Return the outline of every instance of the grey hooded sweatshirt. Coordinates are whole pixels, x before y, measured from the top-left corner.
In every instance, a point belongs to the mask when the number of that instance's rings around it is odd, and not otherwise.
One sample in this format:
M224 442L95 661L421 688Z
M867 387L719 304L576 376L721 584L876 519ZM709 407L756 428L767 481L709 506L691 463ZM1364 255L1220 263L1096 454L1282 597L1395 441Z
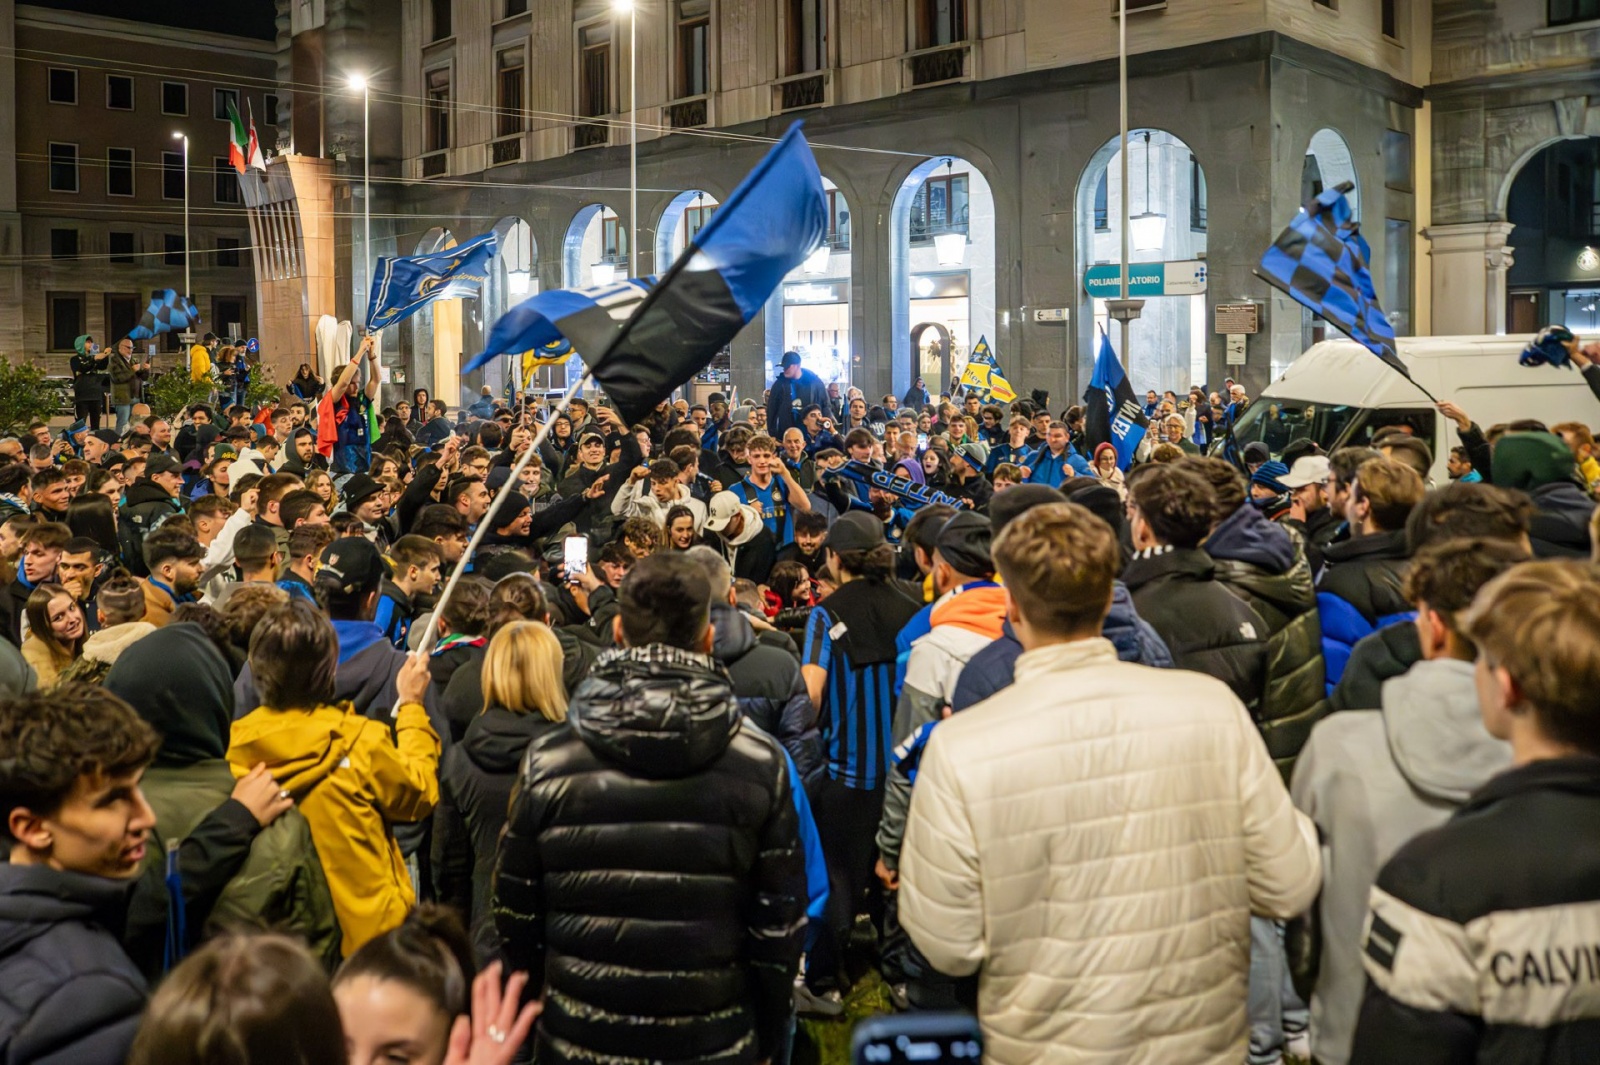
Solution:
M1401 846L1420 833L1443 824L1472 793L1512 763L1509 745L1490 736L1481 721L1472 663L1443 659L1421 662L1381 686L1382 710L1335 713L1316 725L1297 762L1290 797L1316 824L1322 844L1324 883L1318 906L1322 952L1311 1007L1312 1052L1322 1065L1347 1065L1365 982L1359 951L1370 891L1381 868Z

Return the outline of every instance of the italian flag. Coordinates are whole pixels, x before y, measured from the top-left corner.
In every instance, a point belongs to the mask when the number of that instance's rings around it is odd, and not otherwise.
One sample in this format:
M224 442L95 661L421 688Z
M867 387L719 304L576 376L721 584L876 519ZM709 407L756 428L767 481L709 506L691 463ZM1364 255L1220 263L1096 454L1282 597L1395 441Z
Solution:
M266 171L265 165L252 119L248 127L238 114L235 106L230 98L227 105L231 128L229 152L229 161L241 176L250 168Z

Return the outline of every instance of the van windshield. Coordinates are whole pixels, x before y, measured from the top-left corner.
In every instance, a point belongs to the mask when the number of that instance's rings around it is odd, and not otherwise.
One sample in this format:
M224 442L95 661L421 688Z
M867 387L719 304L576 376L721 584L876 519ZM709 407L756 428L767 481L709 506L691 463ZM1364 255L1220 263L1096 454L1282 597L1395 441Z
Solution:
M1257 441L1266 445L1273 459L1280 458L1286 446L1293 441L1307 437L1328 451L1345 434L1356 417L1364 412L1364 408L1346 405L1321 404L1302 401L1262 398L1253 401L1234 426L1233 435L1238 449Z
M1368 446L1380 430L1393 426L1405 426L1412 435L1432 445L1435 438L1437 412L1427 408L1369 408L1264 397L1251 403L1233 429L1238 449L1258 440L1266 445L1273 459L1279 459L1289 443L1303 438L1312 440L1327 452L1341 446Z

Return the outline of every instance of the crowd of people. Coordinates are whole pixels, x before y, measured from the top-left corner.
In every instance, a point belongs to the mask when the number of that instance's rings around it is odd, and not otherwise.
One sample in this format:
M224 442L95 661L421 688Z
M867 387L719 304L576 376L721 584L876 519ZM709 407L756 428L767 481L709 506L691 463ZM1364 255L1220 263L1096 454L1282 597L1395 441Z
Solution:
M1401 428L1327 455L1311 440L1205 456L1250 401L1240 386L1147 397L1152 431L1126 470L1075 406L1056 416L1042 394L1001 406L974 395L878 401L817 381L791 352L764 403L665 401L635 425L586 397L558 411L485 397L459 412L423 391L385 408L367 347L327 382L305 366L276 404L198 404L171 421L130 403L125 430L43 426L0 442L0 795L9 847L0 894L0 1043L14 1063L239 1063L790 1062L801 1017L840 1018L849 991L875 972L898 1010L975 1010L993 1062L1579 1062L1600 1046L1600 711L1600 575L1591 562L1598 462L1589 428L1526 421L1483 429L1447 403L1461 442L1438 486L1430 446Z

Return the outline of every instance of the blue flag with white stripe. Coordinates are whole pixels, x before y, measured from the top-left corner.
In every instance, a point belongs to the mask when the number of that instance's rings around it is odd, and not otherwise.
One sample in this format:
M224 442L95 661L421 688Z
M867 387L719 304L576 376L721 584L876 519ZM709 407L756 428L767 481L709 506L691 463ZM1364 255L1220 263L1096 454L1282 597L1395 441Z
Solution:
M433 300L478 297L497 249L497 236L489 232L447 250L411 257L378 257L367 312L367 331L376 331L405 319Z
M784 277L822 244L827 226L827 207L820 172L797 122L698 232L661 280L642 278L584 290L556 290L540 293L517 305L495 323L483 350L463 368L463 373L478 369L499 355L529 352L564 336L580 354L624 421L636 422L707 365L762 308Z
M1118 467L1125 471L1131 466L1138 447L1147 433L1149 423L1107 335L1103 332L1091 381L1083 397L1085 409L1085 443L1090 458L1102 443L1110 442L1116 447Z
M1355 187L1347 182L1324 191L1309 201L1262 257L1258 273L1266 282L1280 289L1368 349L1400 373L1410 376L1396 349L1395 330L1378 301L1369 265L1370 251L1345 195Z

